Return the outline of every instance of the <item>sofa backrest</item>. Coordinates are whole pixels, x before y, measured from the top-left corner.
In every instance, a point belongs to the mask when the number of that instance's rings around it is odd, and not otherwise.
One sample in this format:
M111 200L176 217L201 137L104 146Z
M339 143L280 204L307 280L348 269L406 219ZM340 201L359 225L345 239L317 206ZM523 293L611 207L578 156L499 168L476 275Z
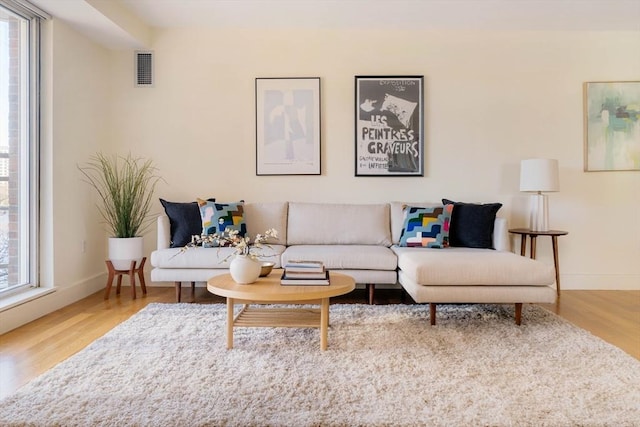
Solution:
M269 203L245 203L245 221L247 225L247 231L252 238L258 233L263 233L270 228L275 228L278 232L278 239L270 242L274 244L289 245L312 244L362 244L388 246L398 243L404 222L403 205L430 207L439 205L438 203L422 202L392 202L388 204L344 204L268 202ZM493 235L494 249L506 251L511 251L511 241L508 231L507 219L496 217ZM170 231L169 218L163 214L157 218L157 249L169 248L170 240Z
M287 245L313 245L350 244L391 246L391 238L389 204L342 204L290 202L288 212Z
M269 202L265 203L244 203L244 218L247 228L247 234L253 239L258 233L263 234L270 228L276 229L278 233L278 239L271 239L266 243L285 245L287 240L287 202ZM160 214L157 219L157 249L165 249L170 247L171 236L170 227L170 220L166 214Z
M510 236L508 232L508 222L506 218L496 217L494 225L493 235L493 239L494 249L501 251L511 251L511 243Z
M244 203L244 217L247 228L247 233L253 240L257 234L264 234L266 230L273 228L277 230L279 238L270 240L266 243L286 245L287 239L287 220L288 202L265 202L261 203Z

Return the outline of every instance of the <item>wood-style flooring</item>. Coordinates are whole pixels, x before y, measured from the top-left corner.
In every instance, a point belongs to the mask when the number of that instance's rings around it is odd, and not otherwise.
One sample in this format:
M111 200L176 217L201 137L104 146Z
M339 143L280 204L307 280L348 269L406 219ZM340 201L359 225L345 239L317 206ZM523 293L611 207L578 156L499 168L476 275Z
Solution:
M132 300L129 288L123 287L121 295L117 296L112 291L110 299L105 301L101 291L23 326L0 336L0 398L9 395L26 383L77 352L138 311L148 304L157 302L170 303L175 301L174 288L148 287L148 295ZM564 291L556 304L545 304L541 306L614 345L640 360L640 291L571 291ZM376 304L395 304L402 302L402 290L376 290ZM367 303L366 291L358 289L348 295L331 299L333 303ZM196 288L195 300L199 303L223 303L224 299L210 294L204 288ZM191 302L190 287L182 290L182 302ZM412 299L407 296L405 303Z

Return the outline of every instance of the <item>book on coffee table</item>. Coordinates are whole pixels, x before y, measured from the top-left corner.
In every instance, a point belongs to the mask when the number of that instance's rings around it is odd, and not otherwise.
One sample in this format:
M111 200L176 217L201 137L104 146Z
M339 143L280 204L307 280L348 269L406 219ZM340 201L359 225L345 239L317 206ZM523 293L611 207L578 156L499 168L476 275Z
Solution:
M322 273L324 272L324 266L322 261L298 260L290 260L284 265L284 269L289 272Z
M325 286L330 284L329 272L327 271L324 272L324 277L320 278L311 278L291 277L286 271L282 273L281 281L281 285L292 285L297 286L302 285L321 286Z
M326 269L319 272L302 272L292 271L285 269L284 274L290 279L326 279Z

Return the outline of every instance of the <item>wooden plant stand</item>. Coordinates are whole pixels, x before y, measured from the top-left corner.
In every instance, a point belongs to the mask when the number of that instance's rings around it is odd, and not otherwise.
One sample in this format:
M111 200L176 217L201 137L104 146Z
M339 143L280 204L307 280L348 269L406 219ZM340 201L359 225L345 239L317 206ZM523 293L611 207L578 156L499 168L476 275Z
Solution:
M130 277L130 281L132 292L132 298L136 300L136 294L135 275L138 275L140 282L142 293L146 295L146 288L143 271L146 260L144 256L138 267L136 267L136 260L132 261L129 270L116 270L110 260L106 260L106 264L108 269L108 279L106 287L104 299L108 300L114 277L117 275L116 295L120 294L122 278L123 275L128 274Z

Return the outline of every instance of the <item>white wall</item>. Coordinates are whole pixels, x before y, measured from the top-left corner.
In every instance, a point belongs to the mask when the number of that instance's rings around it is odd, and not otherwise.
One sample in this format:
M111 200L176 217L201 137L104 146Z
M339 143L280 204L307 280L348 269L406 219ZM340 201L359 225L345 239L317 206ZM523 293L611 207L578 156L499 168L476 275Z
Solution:
M586 81L639 79L640 53L640 32L548 32L428 31L386 32L382 29L355 31L338 30L285 32L271 31L162 30L155 35L156 81L155 88L132 88L133 67L130 52L115 53L113 60L114 138L123 150L133 147L138 153L154 157L167 181L157 194L170 200L192 200L196 197L215 196L219 201L243 199L248 201L275 200L362 202L397 200L438 200L443 197L466 201L485 202L500 201L505 205L498 214L508 217L512 226L526 226L527 196L518 192L520 159L532 157L558 158L560 165L561 192L550 194L551 227L570 231L568 236L559 238L562 287L566 289L640 289L640 172L583 173L583 134L582 83ZM354 177L354 75L425 75L426 170L425 177L390 178ZM321 76L322 118L322 177L255 176L255 77L290 77L294 76ZM538 238L538 258L552 264L549 238Z
M41 146L41 234L40 255L41 259L40 282L42 288L56 290L51 293L0 313L0 334L102 289L106 281L104 260L106 243L105 234L94 205L95 198L88 186L81 182L76 165L85 161L98 150L109 150L110 115L110 52L81 36L61 21L47 21L43 27L42 79L43 87Z
M52 69L53 106L50 112L53 118L52 138L53 188L53 241L54 267L53 282L55 286L64 287L86 279L104 270L105 231L101 223L102 219L95 208L97 197L91 187L82 181L77 165L84 163L99 150L109 152L111 140L109 133L112 125L110 114L110 52L83 38L59 21L55 21ZM101 265L96 265L95 261L101 261Z
M287 32L270 30L223 31L187 29L157 31L151 46L156 55L155 88L133 87L133 51L108 51L84 38L59 21L54 21L48 72L49 86L47 151L45 185L50 194L44 194L44 215L50 215L51 230L45 230L44 286L57 286L56 293L0 314L1 333L102 288L106 280L104 262L107 244L91 191L81 181L75 166L97 151L118 152L153 157L167 183L158 188L157 196L176 201L213 196L220 201L243 199L250 201L276 200L354 202L438 200L443 197L470 202L503 202L499 215L509 218L511 226L526 226L527 198L518 191L519 160L530 157L558 158L560 165L561 192L550 194L552 228L568 230L570 235L560 238L561 283L564 289L640 289L640 172L583 173L582 82L587 81L639 79L640 64L640 32L537 32L336 30ZM354 177L354 75L425 75L425 176L400 178ZM322 106L322 176L255 176L255 77L321 76ZM549 241L539 238L537 258L552 264ZM156 246L153 229L145 236L148 253Z

